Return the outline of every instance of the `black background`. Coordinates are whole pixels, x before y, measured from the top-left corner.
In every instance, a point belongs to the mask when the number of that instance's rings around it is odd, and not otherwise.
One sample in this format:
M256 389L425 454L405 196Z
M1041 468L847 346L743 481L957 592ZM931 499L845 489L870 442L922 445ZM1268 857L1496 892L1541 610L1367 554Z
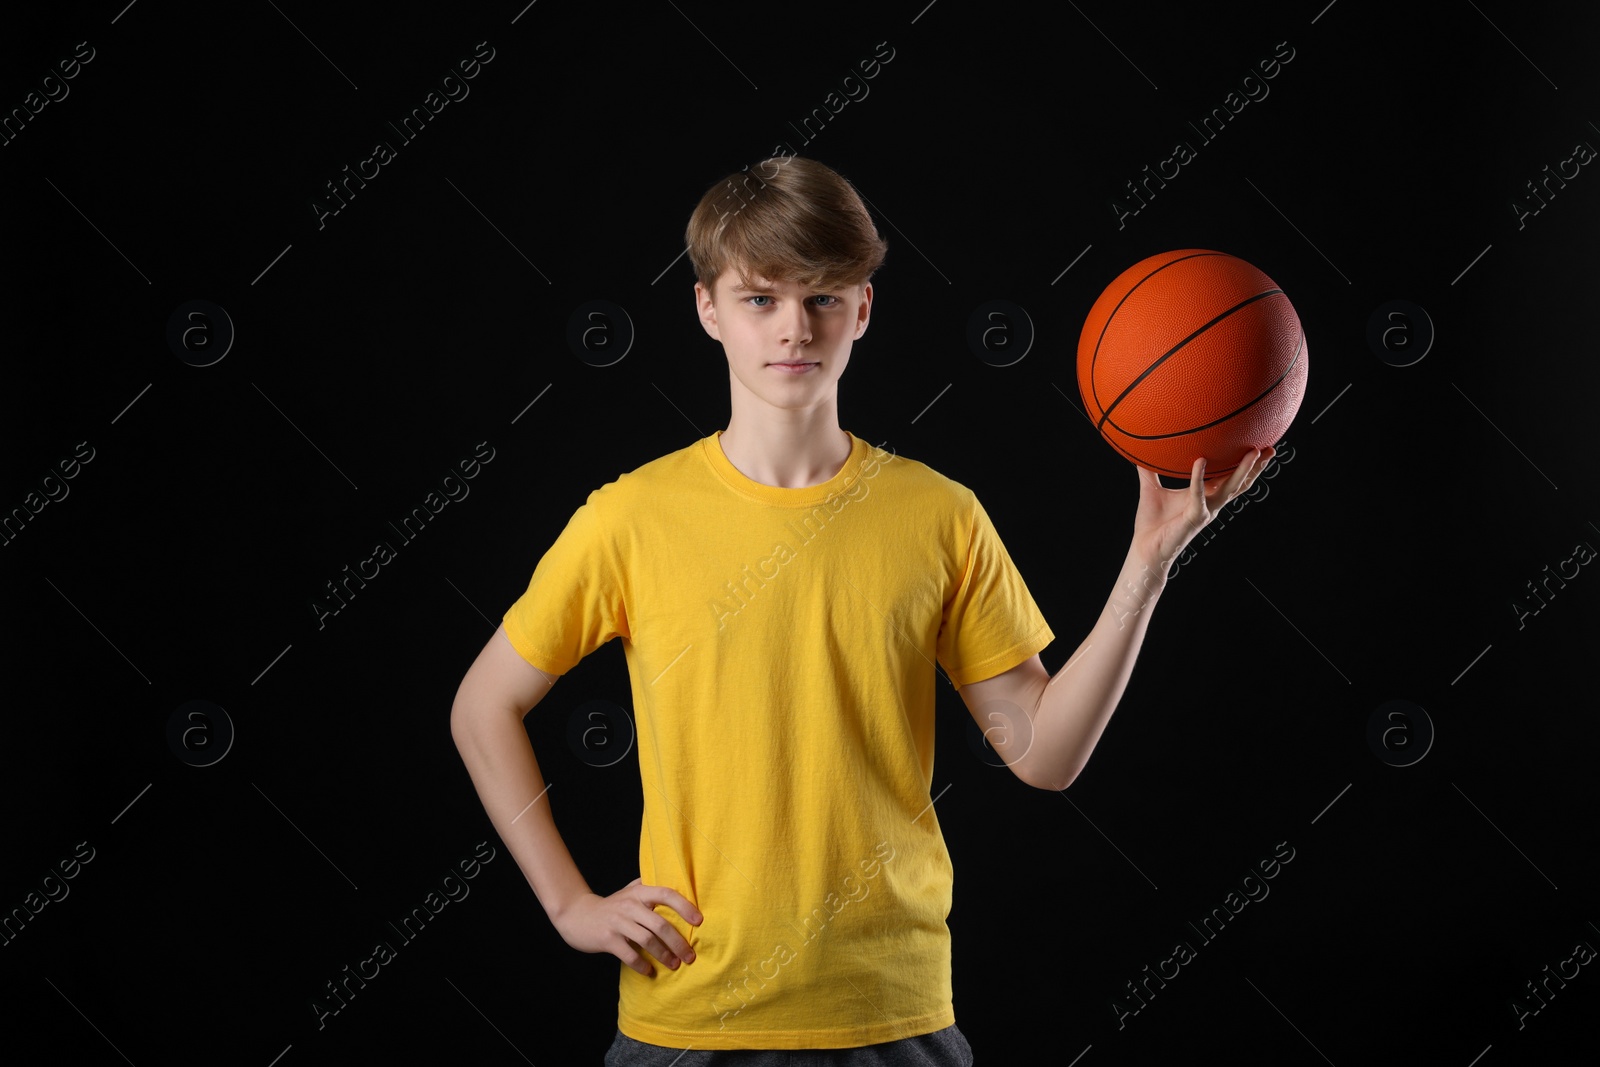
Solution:
M1060 638L1043 658L1056 671L1101 610L1128 541L1138 481L1076 410L1075 342L1091 302L1123 267L1170 248L1219 248L1262 266L1291 296L1309 338L1310 386L1269 492L1206 532L1163 596L1129 690L1086 771L1064 795L1031 789L977 757L961 699L943 688L934 794L957 872L952 926L956 1015L982 1063L1006 1062L1039 1043L1053 1062L1544 1063L1564 1050L1592 1055L1600 979L1586 966L1520 1027L1512 1003L1583 941L1597 945L1593 665L1600 580L1585 566L1534 615L1526 584L1600 539L1593 454L1595 238L1600 182L1589 165L1518 225L1523 184L1600 137L1593 17L1554 3L1035 4L579 4L400 5L339 15L303 5L34 5L0 39L0 107L8 114L85 40L95 57L0 149L7 219L3 514L12 514L81 441L94 450L60 498L8 531L0 556L7 619L3 914L86 841L95 857L0 948L9 1045L70 1063L336 1063L452 1055L473 1063L598 1063L614 1029L616 960L566 948L491 828L448 733L454 687L543 552L591 488L727 424L727 364L694 320L682 226L705 188L785 145L839 169L867 196L891 251L840 394L841 424L974 488ZM622 651L612 644L571 672L528 721L558 821L591 885L608 892L632 878L641 801L634 757L602 768L567 744L568 721L590 700L629 701ZM321 627L311 603L484 440L495 457L414 543ZM1120 1029L1113 1002L1282 841L1295 851L1270 888ZM344 1010L319 1022L310 1004L484 840L497 856ZM1295 57L1142 211L1119 222L1110 202L1282 43ZM482 40L495 50L469 89L320 227L313 204ZM995 368L966 345L968 316L994 298L1026 308L1037 336L1021 362ZM594 367L565 342L573 310L596 298L624 307L637 335L622 361ZM1426 308L1438 335L1422 361L1397 367L1366 342L1369 316L1392 299ZM237 335L221 361L196 368L167 343L168 319L191 299L225 308ZM168 742L167 721L190 699L220 705L236 734L223 760L195 768ZM1435 736L1421 761L1392 767L1367 740L1373 711L1392 699L1423 707ZM894 56L809 142L792 128L883 42ZM1427 731L1415 713L1384 754L1401 762ZM215 716L185 751L215 753L225 728Z

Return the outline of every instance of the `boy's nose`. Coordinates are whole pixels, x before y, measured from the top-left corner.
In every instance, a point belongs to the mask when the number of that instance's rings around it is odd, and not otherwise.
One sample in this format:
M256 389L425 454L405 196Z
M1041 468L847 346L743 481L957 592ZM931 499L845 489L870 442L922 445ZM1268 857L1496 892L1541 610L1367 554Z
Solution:
M783 324L782 339L793 344L802 345L809 343L812 339L811 325L809 316L804 309L797 309L791 312Z

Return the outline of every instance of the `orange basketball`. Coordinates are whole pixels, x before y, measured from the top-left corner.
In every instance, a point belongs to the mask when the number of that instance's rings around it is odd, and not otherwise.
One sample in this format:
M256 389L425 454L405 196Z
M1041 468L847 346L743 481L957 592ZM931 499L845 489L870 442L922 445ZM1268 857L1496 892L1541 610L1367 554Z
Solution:
M1206 457L1206 480L1230 473L1249 448L1277 445L1300 408L1307 377L1306 343L1301 324L1287 296L1264 272L1236 257L1210 250L1182 249L1144 259L1119 275L1095 302L1085 322L1078 346L1078 381L1087 412L1106 441L1126 458L1155 473L1187 478L1197 457Z

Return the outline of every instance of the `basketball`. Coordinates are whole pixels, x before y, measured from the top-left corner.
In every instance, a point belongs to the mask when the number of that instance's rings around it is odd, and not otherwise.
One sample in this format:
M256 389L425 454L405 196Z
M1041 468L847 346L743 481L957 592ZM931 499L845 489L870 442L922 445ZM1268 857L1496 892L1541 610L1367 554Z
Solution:
M1249 449L1277 445L1294 419L1304 396L1307 374L1306 342L1299 319L1287 296L1265 273L1240 258L1214 251L1188 248L1150 257L1125 270L1099 296L1085 321L1078 347L1078 382L1087 413L1105 440L1123 457L1157 474L1189 478L1195 458L1206 458L1206 480L1231 473Z

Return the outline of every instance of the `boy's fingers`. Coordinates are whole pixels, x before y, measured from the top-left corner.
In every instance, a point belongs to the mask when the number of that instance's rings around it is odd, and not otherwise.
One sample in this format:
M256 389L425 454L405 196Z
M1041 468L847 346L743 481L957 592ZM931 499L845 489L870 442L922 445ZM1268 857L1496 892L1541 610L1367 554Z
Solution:
M697 908L680 894L670 888L645 885L639 901L646 909L644 916L636 921L645 938L638 943L641 948L670 968L676 968L680 962L692 962L695 956L692 947L672 923L652 909L655 904L663 904L670 907L692 924L698 925L702 918Z
M1225 484L1229 498L1244 491L1253 479L1260 461L1260 449L1253 449L1241 459Z
M666 949L669 953L682 954L689 951L689 946L687 941L673 924L652 910L647 917L649 921L645 931L653 937L655 943Z
M667 887L645 886L649 890L656 891L646 898L652 904L657 903L664 904L670 907L692 925L698 925L703 921L703 917L696 905L677 891Z
M636 953L636 961L628 965L640 968L635 964L643 964L648 968L648 961L643 958L645 953L669 966L674 962L673 954L653 931L640 920L623 935L623 941Z
M692 948L682 936L673 930L669 940L664 946L675 962L692 962L695 955Z
M670 969L676 969L681 962L677 954L673 952L663 943L659 939L651 938L644 946L645 950L654 958Z
M650 973L650 966L639 947L632 941L624 939L624 943L629 951L625 954L621 952L615 953L625 965L643 975L648 977Z
M703 920L703 916L694 903L674 891L671 895L674 899L673 907L679 914L693 925L699 925Z
M653 912L652 915L661 923L656 931L658 938L663 942L663 947L676 958L690 963L696 958L692 946L673 924ZM679 909L674 905L674 911Z

